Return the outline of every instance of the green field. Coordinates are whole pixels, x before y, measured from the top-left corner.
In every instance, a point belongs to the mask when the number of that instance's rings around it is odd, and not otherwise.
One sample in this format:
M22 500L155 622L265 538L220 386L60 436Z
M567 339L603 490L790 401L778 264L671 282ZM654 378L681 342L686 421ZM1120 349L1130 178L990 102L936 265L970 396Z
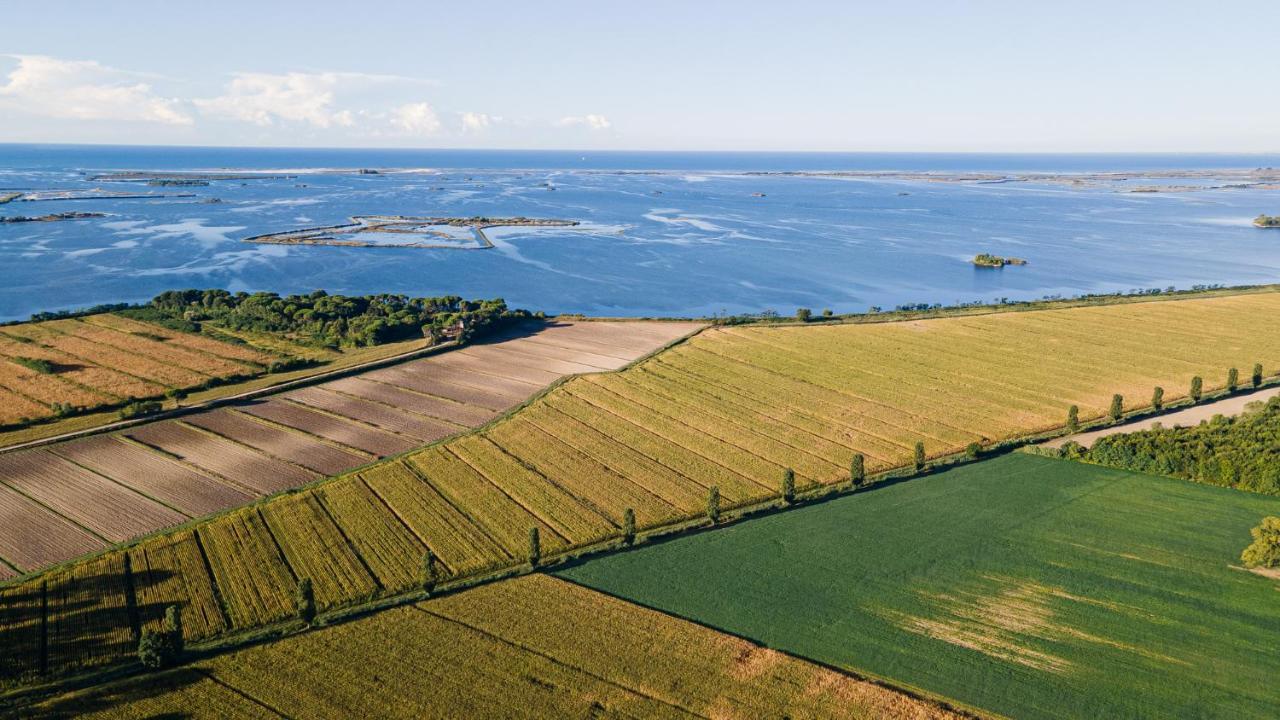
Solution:
M706 533L593 560L563 572L563 577L781 649L1019 718L1171 717L1280 718L1280 599L1276 581L1233 568L1261 516L1280 513L1280 499L1022 454L1012 455Z

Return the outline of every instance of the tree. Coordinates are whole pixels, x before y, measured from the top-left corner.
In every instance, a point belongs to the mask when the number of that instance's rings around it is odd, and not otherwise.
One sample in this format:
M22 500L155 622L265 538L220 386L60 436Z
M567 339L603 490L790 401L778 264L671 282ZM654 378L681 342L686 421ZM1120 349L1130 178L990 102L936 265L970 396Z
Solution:
M1228 392L1235 392L1238 386L1239 374L1237 368L1232 367L1228 370L1227 381L1227 388Z
M1079 429L1079 409L1077 405L1071 405L1068 410L1067 423L1067 428L1070 433L1076 433Z
M967 458L971 460L977 459L981 451L981 445L977 442L971 442L966 446L965 453Z
M539 564L541 559L540 540L538 528L536 526L529 529L528 538L528 552L529 562L531 566L536 568Z
M626 508L623 517L623 537L625 545L630 545L634 544L636 531L635 514L633 508Z
M1201 400L1203 383L1201 376L1194 376L1191 381L1189 395L1193 403L1197 403Z
M141 664L150 669L158 669L168 667L176 663L182 654L184 642L180 611L177 606L168 606L165 619L159 629L149 628L144 630L139 641L137 654Z
M1261 363L1256 363L1253 368L1252 372L1251 381L1253 387L1258 388L1262 384L1263 376L1263 367Z
M851 459L850 470L850 481L852 486L857 487L861 485L865 482L865 460L863 454L859 453L855 453Z
M809 308L802 308L797 308L795 316L798 321L807 323L811 320L812 312Z
M1153 390L1152 399L1151 403L1154 410L1159 411L1163 409L1163 399L1164 391L1162 387L1157 386Z
M1111 403L1109 410L1109 417L1114 422L1119 421L1123 415L1123 396L1119 394L1114 394Z
M1274 516L1265 517L1261 524L1250 531L1255 541L1242 552L1241 559L1245 567L1258 568L1273 568L1280 567L1280 517Z
M708 520L713 524L718 522L720 514L720 493L718 487L713 485L708 490L706 512Z
M917 473L923 470L926 458L924 444L922 441L918 441L915 445L914 452L914 468Z
M789 467L784 470L781 488L781 498L788 504L795 502L795 476L794 471Z
M423 590L428 593L433 591L439 579L439 572L434 554L428 549L423 556L420 568L420 583Z
M295 592L295 606L298 617L304 622L309 625L313 622L316 615L316 605L312 582L310 578L301 578L298 583Z

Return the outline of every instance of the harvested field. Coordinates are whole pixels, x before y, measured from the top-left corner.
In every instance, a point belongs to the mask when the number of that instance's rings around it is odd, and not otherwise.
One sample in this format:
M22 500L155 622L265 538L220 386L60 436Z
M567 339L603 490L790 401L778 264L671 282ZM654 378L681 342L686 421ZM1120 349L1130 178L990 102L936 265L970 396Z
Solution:
M424 394L395 385L372 381L353 376L326 384L324 388L368 400L381 403L460 426L477 426L485 423L496 415L494 411Z
M122 441L113 435L91 437L54 446L52 452L179 510L193 518L250 502L253 496L244 491L196 471L190 467L134 444Z
M322 475L332 475L369 461L368 456L337 448L307 435L255 420L250 416L227 409L223 409L199 414L188 418L185 422L254 448L274 457L302 466Z
M51 405L56 402L67 403L79 407L93 407L113 401L113 397L88 389L61 377L57 374L44 374L36 372L14 362L0 360L0 385L8 390L45 405Z
M296 404L279 400L272 400L239 406L237 410L326 439L379 456L391 455L406 451L415 445L415 441L351 420L345 419Z
M316 475L291 464L264 456L245 447L176 422L164 422L140 427L123 432L124 436L162 451L167 454L213 473L238 485L263 495L271 494L315 480Z
M392 407L317 387L310 387L286 393L282 398L371 424L392 432L396 432L420 441L432 441L460 431L459 426L396 409Z
M244 374L253 370L246 364L191 350L136 334L118 331L73 319L49 321L48 325L60 333L85 339L100 346L108 346L143 357L186 369L211 377L220 377Z
M37 709L42 715L117 718L185 716L196 718L254 717L268 706L290 717L339 718L370 716L389 718L452 717L550 718L555 717L861 718L929 720L957 717L937 706L704 628L545 576L533 576L487 586L452 597L387 611L345 624L204 660L193 667L56 698Z
M72 335L51 335L42 342L47 346L71 356L79 363L96 362L107 367L127 369L128 373L147 381L167 387L193 387L205 383L210 376L130 352Z
M50 409L19 394L0 388L0 423L7 424L14 424L29 419L47 417L52 414Z
M244 345L219 341L205 336L174 331L159 325L139 321L112 314L89 315L82 319L86 324L97 325L121 332L148 337L162 337L167 344L179 346L184 349L213 356L224 359L249 363L264 366L281 358Z
M0 479L6 485L15 489L110 541L119 542L147 533L156 528L180 523L186 519L184 515L44 450L34 450L0 456Z
M253 627L291 615L295 611L293 597L297 581L258 511L250 508L215 519L197 530L199 539L205 550L214 579L223 599L231 626L235 628Z
M87 531L8 487L0 484L0 556L20 570L33 570L89 553L103 546L104 542Z
M146 381L115 369L85 363L80 359L54 349L32 343L24 343L0 338L0 354L7 358L24 357L46 360L56 367L57 376L107 395L119 398L156 396L164 392L164 386Z
M439 363L444 366L508 379L521 382L533 388L541 388L555 381L565 374L590 370L573 369L557 371L543 367L544 363L537 359L504 351L498 346L485 346L480 348L465 348L441 357Z
M426 394L444 398L493 412L508 408L526 397L513 393L503 393L493 389L461 384L457 381L475 380L474 376L458 372L451 373L455 382L446 381L443 369L430 366L426 367L401 366L378 370L362 375L361 379L389 384Z

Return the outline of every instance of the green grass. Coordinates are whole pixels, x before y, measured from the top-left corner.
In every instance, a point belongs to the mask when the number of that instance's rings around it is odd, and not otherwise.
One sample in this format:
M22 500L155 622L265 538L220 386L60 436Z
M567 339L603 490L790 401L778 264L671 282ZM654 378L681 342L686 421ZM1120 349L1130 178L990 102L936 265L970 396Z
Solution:
M1253 526L1266 514L1280 514L1280 500L1230 490L1015 453L1006 457L585 563L560 573L568 579L778 648L1018 718L1173 717L1280 718L1280 598L1276 581L1233 568Z

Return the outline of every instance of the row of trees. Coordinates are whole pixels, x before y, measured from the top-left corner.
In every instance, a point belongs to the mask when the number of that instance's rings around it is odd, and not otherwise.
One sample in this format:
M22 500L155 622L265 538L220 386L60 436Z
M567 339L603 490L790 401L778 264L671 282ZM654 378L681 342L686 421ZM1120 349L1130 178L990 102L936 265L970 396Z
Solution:
M1119 394L1114 394L1106 416L1113 422L1118 422L1124 416L1124 397ZM1190 382L1188 396L1192 403L1199 403L1203 396L1203 379L1199 376L1194 376ZM1066 427L1069 432L1074 433L1079 430L1079 407L1072 404L1068 409ZM1237 368L1230 368L1227 374L1226 389L1230 394L1239 390L1239 372ZM1263 364L1258 363L1253 366L1250 382L1252 388L1256 389L1260 387L1264 378ZM1158 386L1153 389L1151 405L1156 412L1164 409L1164 389Z
M230 329L284 334L301 341L329 347L371 346L415 337L439 337L459 331L468 335L504 319L529 316L527 312L509 310L503 300L465 300L458 296L418 297L396 294L353 296L331 295L320 290L306 295L281 296L275 293L232 293L222 289L204 290L165 291L143 307L124 310L122 314L189 332L198 332L201 323L211 322Z
M1157 426L1149 430L1098 438L1089 450L1068 445L1068 454L1104 465L1175 477L1268 494L1280 495L1280 398L1273 398L1264 405L1252 405L1240 416L1233 418L1218 416L1197 426L1184 428L1165 428Z

